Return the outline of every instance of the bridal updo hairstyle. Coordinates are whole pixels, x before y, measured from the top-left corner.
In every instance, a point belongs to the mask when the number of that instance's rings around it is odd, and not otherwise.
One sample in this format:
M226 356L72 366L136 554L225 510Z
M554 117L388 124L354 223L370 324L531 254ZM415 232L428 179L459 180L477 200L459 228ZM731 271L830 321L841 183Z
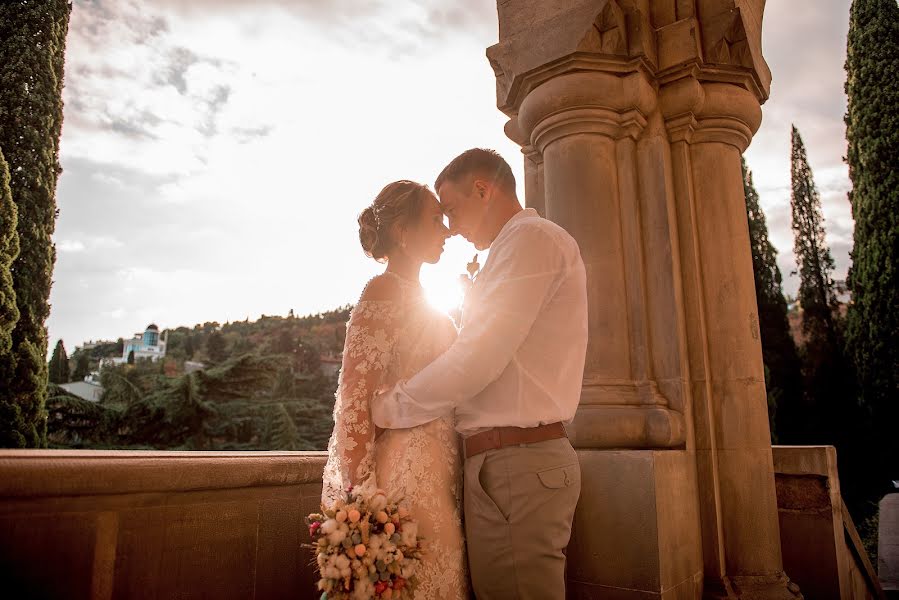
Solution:
M419 216L423 202L432 193L427 186L408 180L400 180L389 184L383 188L371 205L362 211L358 218L360 241L365 254L379 262L384 262L388 254L398 243L399 229L415 220Z

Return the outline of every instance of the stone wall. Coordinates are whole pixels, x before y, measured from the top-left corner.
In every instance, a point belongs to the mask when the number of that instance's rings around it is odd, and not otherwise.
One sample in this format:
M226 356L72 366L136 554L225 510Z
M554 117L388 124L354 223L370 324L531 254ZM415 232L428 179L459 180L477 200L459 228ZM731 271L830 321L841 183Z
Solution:
M240 600L244 599L315 598L311 551L300 545L309 541L303 518L318 507L325 453L282 452L30 451L0 450L0 585L6 598L91 599L131 598Z
M0 450L0 576L6 597L88 599L132 598L237 599L316 598L311 551L301 545L309 541L303 518L318 507L325 452L213 452ZM685 548L696 548L695 531L674 525L693 522L682 518L677 481L666 476L670 450L653 461L637 452L619 452L632 462L631 477L613 481L615 471L594 462L595 455L581 452L586 484L578 509L571 549L570 594L572 598L611 597L634 581L646 580L646 574L626 566L636 564L649 573L662 573L655 592L647 591L641 597L698 597L703 577L685 557ZM774 447L774 461L783 562L808 599L864 599L885 597L839 494L835 450L831 447ZM633 509L645 515L641 531L633 531L597 508L628 499ZM651 505L660 507L665 518L654 520ZM643 477L641 468L653 473Z
M800 587L806 598L820 600L886 598L841 497L837 469L836 449L831 446L774 446L773 451L779 520L784 568Z

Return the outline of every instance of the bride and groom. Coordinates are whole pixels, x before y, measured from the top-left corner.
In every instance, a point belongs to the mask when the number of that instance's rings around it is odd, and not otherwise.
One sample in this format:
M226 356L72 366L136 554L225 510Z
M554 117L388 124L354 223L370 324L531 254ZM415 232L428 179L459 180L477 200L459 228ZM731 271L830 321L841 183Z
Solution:
M575 240L562 228L518 204L511 167L494 151L473 148L454 159L435 180L436 197L425 185L403 180L388 184L359 217L359 237L366 255L387 264L385 272L368 282L349 320L334 413L335 425L324 475L323 504L330 505L352 486L373 486L405 499L428 549L417 573L416 599L466 599L472 591L481 600L564 598L565 551L580 490L580 468L562 424L572 419L579 401L587 341L586 272ZM421 264L438 262L447 236L459 233L481 250L490 247L488 259L465 296L461 328L426 304L418 278Z

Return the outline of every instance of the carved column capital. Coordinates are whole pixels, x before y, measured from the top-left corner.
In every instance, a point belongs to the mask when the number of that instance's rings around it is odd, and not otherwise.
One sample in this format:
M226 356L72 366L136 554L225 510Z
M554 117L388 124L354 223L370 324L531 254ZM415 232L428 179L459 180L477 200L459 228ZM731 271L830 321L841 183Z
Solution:
M761 122L761 110L758 97L744 87L728 83L702 82L693 77L685 77L663 86L660 91L660 106L671 142L686 141L691 143L718 142L732 145L744 153Z
M646 125L647 117L656 105L656 92L642 73L636 72L623 76L601 71L588 71L562 74L543 83L530 92L521 103L517 120L518 127L528 141L540 152L551 142L565 136L577 133L597 133L615 139L626 137L636 139Z

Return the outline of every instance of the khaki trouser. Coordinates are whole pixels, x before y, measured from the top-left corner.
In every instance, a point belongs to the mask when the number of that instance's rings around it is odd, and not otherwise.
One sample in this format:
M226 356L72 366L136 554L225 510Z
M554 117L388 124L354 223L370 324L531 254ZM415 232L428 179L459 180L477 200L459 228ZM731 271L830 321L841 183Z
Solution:
M478 600L562 600L565 596L565 550L570 538L572 520L580 492L581 476L577 456L568 439L563 438L487 451L466 460L464 470L464 511L468 558L474 591Z

